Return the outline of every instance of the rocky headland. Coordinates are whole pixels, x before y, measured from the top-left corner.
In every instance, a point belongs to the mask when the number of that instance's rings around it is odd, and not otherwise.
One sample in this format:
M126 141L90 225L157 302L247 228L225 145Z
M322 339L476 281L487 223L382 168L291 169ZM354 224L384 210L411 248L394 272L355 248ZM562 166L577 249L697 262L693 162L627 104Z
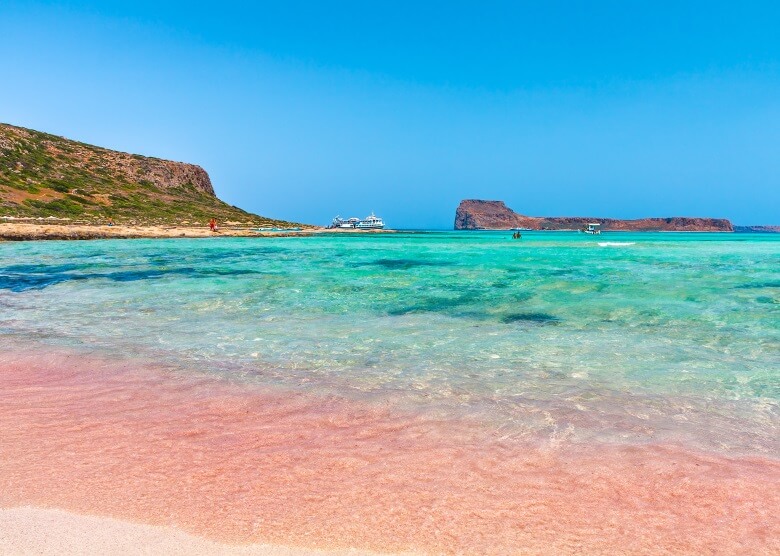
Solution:
M119 226L152 229L156 227L206 227L212 217L223 227L291 227L314 228L252 214L222 201L215 194L209 175L201 166L105 149L37 131L0 123L0 223L0 236L11 238L10 227L18 228L18 224L76 227L102 226L110 222ZM56 232L56 236L97 237L117 237L119 228L105 231ZM15 234L26 237L31 232L27 229ZM128 237L145 237L144 231Z
M507 207L503 201L475 200L463 200L457 208L454 226L455 230L506 230L514 228L525 228L533 230L577 230L586 227L588 223L600 223L603 231L664 231L731 232L735 229L728 219L679 217L659 218L647 218L632 220L625 220L595 217L536 217L519 214Z

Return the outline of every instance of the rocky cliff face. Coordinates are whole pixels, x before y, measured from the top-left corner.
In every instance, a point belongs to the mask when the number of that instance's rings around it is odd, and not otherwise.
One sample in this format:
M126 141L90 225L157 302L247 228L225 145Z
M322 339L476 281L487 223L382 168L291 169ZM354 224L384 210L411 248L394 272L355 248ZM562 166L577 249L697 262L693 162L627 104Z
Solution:
M102 174L117 182L149 183L160 189L178 188L187 185L213 196L214 192L209 176L204 169L196 165L114 151L15 126L0 123L0 155L5 163L0 169L3 177L10 178L15 174L38 180L63 178L67 176Z
M457 206L454 228L458 230L489 229L509 229L520 226L518 220L522 217L507 207L503 201L469 200L464 200Z
M534 230L554 230L581 229L591 222L599 222L603 230L624 231L719 231L732 232L733 228L731 222L725 219L677 217L663 218L649 218L633 220L626 220L592 217L532 217L516 213L506 206L503 201L463 200L456 210L455 230L530 228Z

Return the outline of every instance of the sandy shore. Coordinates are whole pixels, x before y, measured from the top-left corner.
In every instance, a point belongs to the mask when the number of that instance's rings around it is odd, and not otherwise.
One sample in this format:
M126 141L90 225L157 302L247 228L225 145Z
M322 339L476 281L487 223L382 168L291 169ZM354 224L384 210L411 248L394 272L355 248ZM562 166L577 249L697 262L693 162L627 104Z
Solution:
M304 236L323 233L390 233L392 230L338 230L322 228L308 228L297 231L259 231L255 228L222 226L218 232L211 232L207 226L157 226L101 225L50 223L0 222L0 241L51 240L121 239L144 238L182 238L231 237L277 237Z
M0 439L0 507L12 509L0 516L0 554L124 553L137 554L262 553L293 546L307 549L394 553L469 554L712 554L768 554L780 551L780 461L773 459L697 452L678 445L540 445L532 441L499 439L478 423L445 420L424 414L400 412L344 399L265 389L190 371L181 373L130 360L117 361L82 355L60 348L8 348L0 351ZM42 512L28 508L59 508L81 515L112 516L111 520Z
M368 554L378 554L355 549L332 551L297 548L266 544L233 545L216 542L194 536L173 528L147 525L105 517L86 516L60 510L29 507L0 509L0 554L51 556L70 555L150 555L154 554L200 556L350 556Z

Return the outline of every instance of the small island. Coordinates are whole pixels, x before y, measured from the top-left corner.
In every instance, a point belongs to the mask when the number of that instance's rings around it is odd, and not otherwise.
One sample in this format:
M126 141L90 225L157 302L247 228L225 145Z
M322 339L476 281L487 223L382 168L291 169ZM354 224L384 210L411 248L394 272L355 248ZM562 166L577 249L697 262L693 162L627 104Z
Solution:
M675 231L698 232L734 232L734 227L728 219L679 217L657 218L647 218L631 220L591 217L538 217L522 215L507 207L503 201L483 200L463 200L457 208L454 226L454 230L508 230L516 228L532 230L580 230L597 221L603 231Z

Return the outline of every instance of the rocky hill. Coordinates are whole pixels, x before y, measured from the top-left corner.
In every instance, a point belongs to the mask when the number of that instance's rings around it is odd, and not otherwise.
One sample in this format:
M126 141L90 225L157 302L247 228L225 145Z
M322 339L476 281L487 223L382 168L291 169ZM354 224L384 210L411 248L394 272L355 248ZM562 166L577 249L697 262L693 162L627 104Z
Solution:
M715 231L732 232L733 228L731 222L725 219L680 217L660 218L649 218L633 220L624 220L594 217L536 217L521 215L508 208L503 201L463 200L456 210L455 230L498 229L527 228L534 230L562 230L581 229L591 222L599 222L603 230L624 231Z
M225 203L216 197L208 174L200 166L109 150L36 131L0 123L0 216L22 218L56 217L84 223L105 223L108 219L118 223L136 224L205 225L212 216L220 222L262 226L290 226L288 222L274 220L249 213Z

